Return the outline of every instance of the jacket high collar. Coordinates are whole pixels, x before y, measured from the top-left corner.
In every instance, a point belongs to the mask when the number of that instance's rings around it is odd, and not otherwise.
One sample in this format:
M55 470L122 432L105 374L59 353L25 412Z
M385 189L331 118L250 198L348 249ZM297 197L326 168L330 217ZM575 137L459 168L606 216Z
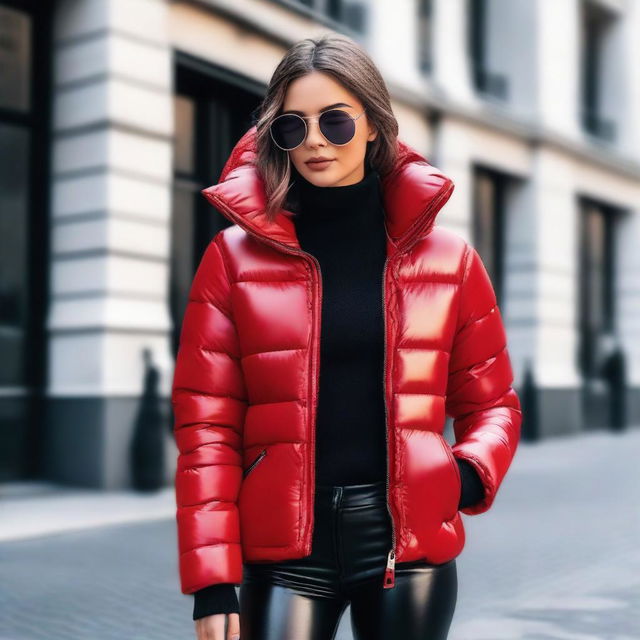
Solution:
M431 232L437 214L448 200L454 189L454 183L423 156L398 138L398 152L395 168L381 179L386 229L390 247L397 251ZM266 199L264 185L254 163L256 154L255 145L256 127L252 126L238 141L225 164L218 183L201 190L202 195L226 217L249 232L286 248L301 250L290 211L281 208L273 222L269 221L264 211Z

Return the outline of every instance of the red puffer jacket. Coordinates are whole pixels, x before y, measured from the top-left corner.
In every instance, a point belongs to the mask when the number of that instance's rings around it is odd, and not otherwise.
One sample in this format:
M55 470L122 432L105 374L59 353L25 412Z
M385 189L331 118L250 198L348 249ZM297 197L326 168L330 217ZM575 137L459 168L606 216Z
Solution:
M234 224L212 238L195 275L183 321L172 389L175 436L179 452L175 481L181 590L186 594L216 583L242 583L242 562L271 562L310 555L314 522L315 423L318 383L322 280L318 261L299 247L290 213L282 210L273 224L264 216L264 188L255 167L255 128L251 127L237 143L222 172L220 182L201 191L208 201ZM458 505L462 481L454 456L468 460L478 472L485 489L484 501L461 510L468 515L487 512L509 467L519 441L521 417L503 325L492 285L477 252L457 234L434 225L435 216L452 194L453 182L400 140L397 166L382 181L388 239L383 284L386 340L384 378L387 425L387 501L394 528L383 586L394 586L394 561L444 562L460 554L466 538ZM453 416L456 443L452 448L442 436L446 415Z

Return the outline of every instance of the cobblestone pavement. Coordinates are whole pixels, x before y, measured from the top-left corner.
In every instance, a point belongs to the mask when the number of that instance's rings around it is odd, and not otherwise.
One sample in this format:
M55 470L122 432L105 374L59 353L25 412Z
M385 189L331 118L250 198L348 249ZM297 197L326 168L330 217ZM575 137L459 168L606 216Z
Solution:
M596 433L533 444L522 443L491 511L478 516L463 516L468 540L457 562L459 580L458 601L449 640L639 640L640 631L640 428L623 434ZM175 529L172 518L152 521L112 525L0 543L0 640L173 640L195 638L191 616L192 598L178 592ZM351 640L348 608L335 640Z

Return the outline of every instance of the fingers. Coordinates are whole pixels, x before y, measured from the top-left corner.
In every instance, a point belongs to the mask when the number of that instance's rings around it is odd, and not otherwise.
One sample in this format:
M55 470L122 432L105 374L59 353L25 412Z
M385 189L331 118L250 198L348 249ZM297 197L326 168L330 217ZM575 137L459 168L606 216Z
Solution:
M228 625L227 636L226 640L240 640L240 622L238 613L229 613L228 616Z
M195 621L196 640L225 640L225 621L227 614L222 613L206 616Z

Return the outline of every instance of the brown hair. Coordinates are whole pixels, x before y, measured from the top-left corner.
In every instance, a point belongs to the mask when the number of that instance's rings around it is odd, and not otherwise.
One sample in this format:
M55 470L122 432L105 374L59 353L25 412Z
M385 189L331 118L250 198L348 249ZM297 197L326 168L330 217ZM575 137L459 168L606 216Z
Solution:
M256 121L256 166L264 182L266 197L265 211L269 221L273 220L281 208L288 208L289 191L295 184L294 178L298 173L290 162L286 151L281 150L272 143L269 131L270 123L282 109L288 86L294 80L316 70L330 74L359 99L367 110L367 117L378 133L376 139L368 142L365 161L383 177L395 164L397 152L398 123L392 111L389 93L381 74L367 53L354 40L342 35L327 34L317 38L306 38L294 44L287 52L277 66L271 78L264 98L259 107Z

